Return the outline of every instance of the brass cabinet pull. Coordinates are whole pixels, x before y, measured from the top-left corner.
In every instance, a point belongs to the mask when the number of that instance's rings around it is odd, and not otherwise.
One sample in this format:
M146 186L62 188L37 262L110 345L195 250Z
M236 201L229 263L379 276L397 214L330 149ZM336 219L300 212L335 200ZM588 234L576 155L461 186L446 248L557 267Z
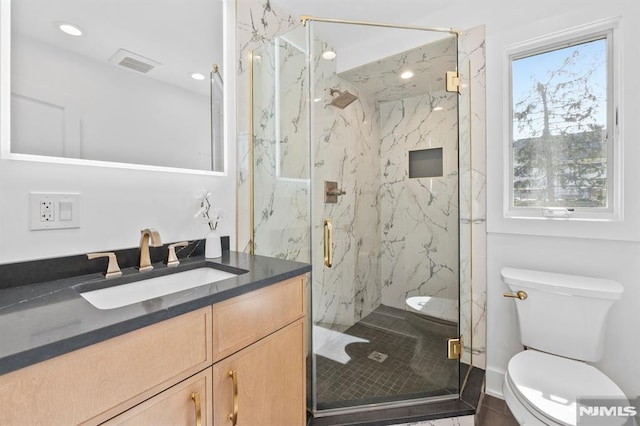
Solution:
M333 263L332 232L332 224L330 219L326 218L324 221L324 262L325 266L331 268Z
M238 385L237 370L231 370L227 373L232 380L233 384L233 413L229 414L229 418L232 422L232 426L236 426L238 417Z
M202 424L201 417L202 419L201 412L201 403L200 396L198 392L193 392L191 395L191 399L194 401L196 418L196 426L201 426Z
M520 300L524 300L528 298L528 296L526 292L521 290L516 293L504 293L503 296L505 297L516 298Z

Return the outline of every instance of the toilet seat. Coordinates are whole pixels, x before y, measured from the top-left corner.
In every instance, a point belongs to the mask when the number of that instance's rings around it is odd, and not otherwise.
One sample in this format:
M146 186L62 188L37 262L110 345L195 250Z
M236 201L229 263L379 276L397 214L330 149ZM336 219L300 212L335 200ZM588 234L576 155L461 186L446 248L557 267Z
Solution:
M583 362L541 352L534 350L527 350L514 356L509 362L505 379L505 386L525 409L544 424L554 424L572 426L576 425L576 400L577 396L601 398L605 397L621 399L626 399L625 395L615 383L605 375L594 367Z

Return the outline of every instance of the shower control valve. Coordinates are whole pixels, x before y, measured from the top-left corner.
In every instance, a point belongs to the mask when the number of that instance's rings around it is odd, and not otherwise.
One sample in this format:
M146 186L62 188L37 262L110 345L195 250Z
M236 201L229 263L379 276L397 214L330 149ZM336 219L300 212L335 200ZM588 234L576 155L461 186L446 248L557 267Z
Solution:
M325 203L337 203L337 197L346 194L346 191L338 188L337 182L325 181Z

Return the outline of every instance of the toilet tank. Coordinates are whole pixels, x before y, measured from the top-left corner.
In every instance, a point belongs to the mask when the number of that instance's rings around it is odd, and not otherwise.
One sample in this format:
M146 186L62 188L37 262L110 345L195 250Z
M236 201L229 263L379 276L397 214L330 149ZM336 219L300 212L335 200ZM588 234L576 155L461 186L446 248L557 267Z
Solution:
M525 300L514 299L518 318L518 325L522 344L533 349L570 358L591 362L598 361L602 356L604 345L604 333L606 320L609 310L616 300L620 299L624 289L620 283L612 280L561 274L507 267L501 270L502 279L513 294L521 290L526 292L528 296Z

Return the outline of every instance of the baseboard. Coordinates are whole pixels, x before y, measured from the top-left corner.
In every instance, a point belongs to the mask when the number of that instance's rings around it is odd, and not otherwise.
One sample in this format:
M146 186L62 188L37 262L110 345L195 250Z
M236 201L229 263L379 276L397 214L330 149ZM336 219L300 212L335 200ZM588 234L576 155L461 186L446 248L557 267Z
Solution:
M505 374L505 371L500 370L492 368L487 368L486 373L486 388L485 390L486 394L502 399L504 399L502 388Z

